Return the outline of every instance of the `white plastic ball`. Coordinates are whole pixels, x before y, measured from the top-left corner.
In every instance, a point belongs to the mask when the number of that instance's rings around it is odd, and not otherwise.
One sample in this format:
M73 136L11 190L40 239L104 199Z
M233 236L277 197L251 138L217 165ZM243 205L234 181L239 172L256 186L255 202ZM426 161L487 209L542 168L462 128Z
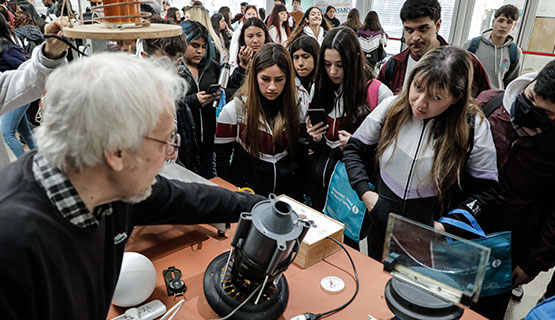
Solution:
M122 266L113 297L112 304L122 307L129 307L138 305L145 301L152 293L156 284L156 271L151 261L143 255L135 252L125 252L122 261Z

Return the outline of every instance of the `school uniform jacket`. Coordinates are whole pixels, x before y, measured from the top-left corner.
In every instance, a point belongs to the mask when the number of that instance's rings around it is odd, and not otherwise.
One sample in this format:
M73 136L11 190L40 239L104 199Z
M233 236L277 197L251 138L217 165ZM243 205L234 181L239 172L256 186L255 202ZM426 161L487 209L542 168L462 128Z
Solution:
M461 179L462 190L455 185L450 190L446 190L446 199L443 206L438 201L437 187L431 176L435 139L432 134L433 123L438 119L420 120L411 116L401 128L396 142L389 146L380 158L375 180L380 197L370 217L385 222L391 210L398 213L404 199L405 203L404 215L414 220L430 225L443 214L452 209L461 208L476 216L485 211L495 201L498 177L496 162L496 152L488 121L478 116L474 117L474 129L473 146ZM368 183L373 175L374 161L369 156L377 145L387 110L397 97L390 97L377 107L364 121L348 142L344 150L344 158L351 185L359 196L370 190ZM379 192L384 189L388 192Z
M271 193L280 194L286 194L295 198L300 198L304 179L302 178L306 152L302 148L301 144L293 150L289 150L284 146L274 143L271 129L265 120L260 120L258 133L261 146L259 157L254 157L248 153L248 147L241 137L241 133L246 129L244 121L245 115L243 108L246 97L236 97L223 108L218 118L215 139L215 152L217 176L230 181L239 187L251 187L256 194L267 195ZM233 151L233 158L230 165L230 158Z
M391 79L388 79L386 71L387 65L392 62L389 61L385 64L381 68L377 79L388 86L394 94L398 94L403 88L410 51L411 50L407 49L389 59L395 60L395 67L391 76ZM473 76L472 96L477 97L480 92L491 89L491 88L488 76L482 64L474 54L469 53L471 57L474 71ZM445 39L438 35L437 38L440 43L440 46L449 45Z

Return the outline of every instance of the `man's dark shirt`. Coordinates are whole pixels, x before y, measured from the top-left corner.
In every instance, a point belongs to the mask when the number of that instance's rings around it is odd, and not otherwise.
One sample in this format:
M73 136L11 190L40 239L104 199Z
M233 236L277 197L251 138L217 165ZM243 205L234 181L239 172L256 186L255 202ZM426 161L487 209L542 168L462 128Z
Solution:
M76 225L62 215L33 175L32 165L35 152L30 152L11 164L1 169L0 174L3 180L0 187L0 319L106 319L120 270L125 244L135 226L162 224L195 224L213 222L237 221L240 213L251 209L254 204L265 198L205 185L175 181L158 176L150 197L139 204L130 204L119 201L111 203L112 213L107 215L97 215L98 225L83 228Z

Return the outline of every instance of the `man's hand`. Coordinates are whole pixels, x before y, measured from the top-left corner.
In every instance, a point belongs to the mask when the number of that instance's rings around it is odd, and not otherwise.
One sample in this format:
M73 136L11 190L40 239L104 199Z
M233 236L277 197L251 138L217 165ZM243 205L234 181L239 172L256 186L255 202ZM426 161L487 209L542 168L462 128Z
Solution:
M64 55L68 47L66 44L59 40L54 38L48 38L43 48L43 53L47 58L54 59L58 59ZM45 27L45 33L46 35L50 34L57 35L61 37L63 36L62 31L62 24L64 28L68 25L68 21L66 17L63 21L61 17L60 18L48 23Z
M514 289L520 285L523 285L528 283L534 279L535 277L527 274L519 267L521 266L517 266L512 272L513 284Z

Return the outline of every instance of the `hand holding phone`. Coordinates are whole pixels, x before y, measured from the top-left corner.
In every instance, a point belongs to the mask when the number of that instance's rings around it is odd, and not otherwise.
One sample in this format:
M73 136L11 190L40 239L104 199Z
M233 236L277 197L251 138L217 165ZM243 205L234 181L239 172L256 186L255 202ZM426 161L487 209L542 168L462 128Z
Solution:
M213 94L219 91L221 87L221 85L219 84L214 84L210 85L208 89L206 91L207 94Z
M313 141L317 143L320 142L324 134L329 128L327 120L327 115L324 109L309 109L308 112L307 129L307 133L309 134Z
M314 126L322 122L325 126L327 123L327 114L324 109L308 109L308 115L310 119L310 123Z

